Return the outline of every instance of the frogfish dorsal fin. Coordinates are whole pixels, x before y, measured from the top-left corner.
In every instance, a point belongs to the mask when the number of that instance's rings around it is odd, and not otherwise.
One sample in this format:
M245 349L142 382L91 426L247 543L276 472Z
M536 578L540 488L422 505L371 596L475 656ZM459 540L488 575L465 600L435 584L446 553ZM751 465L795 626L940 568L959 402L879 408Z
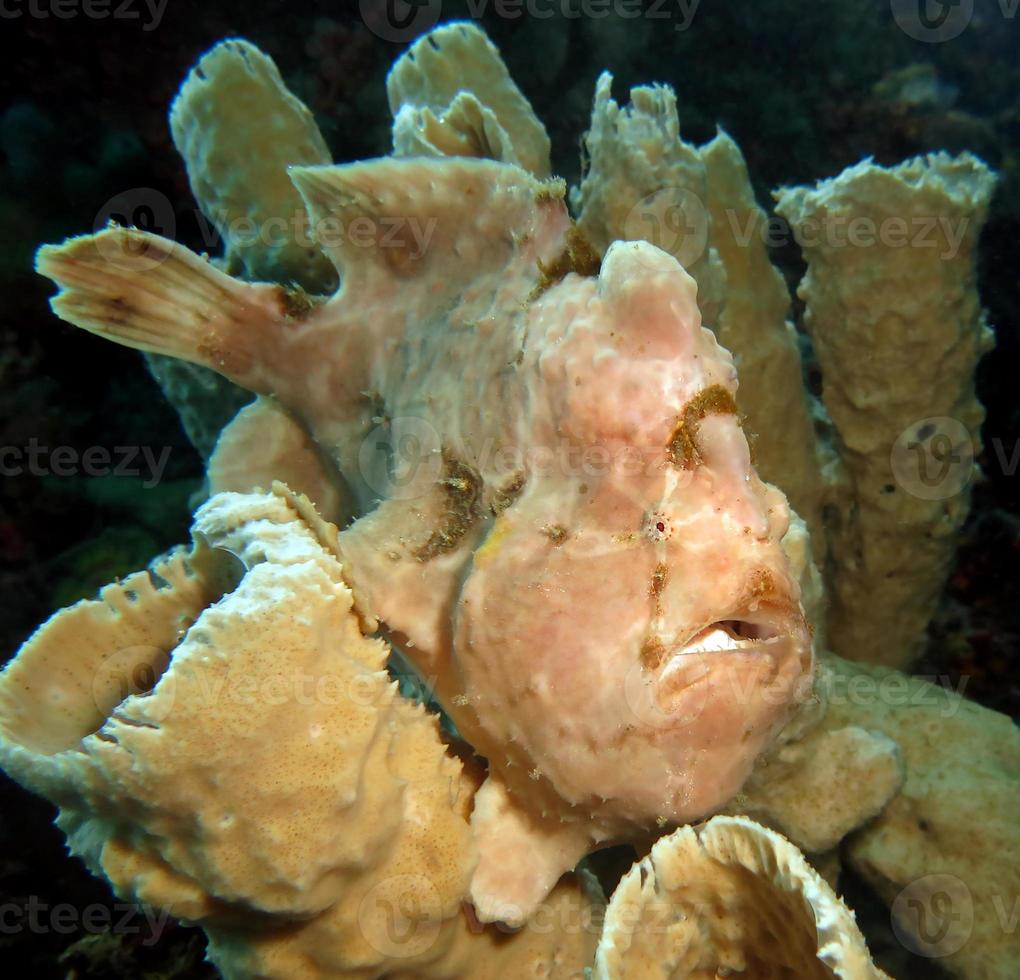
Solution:
M562 237L569 226L562 181L541 181L515 165L479 159L382 159L341 166L292 167L288 172L306 204L312 223L312 234L347 282L396 278L462 276L465 269L481 272L506 266L508 255L530 244L544 260L562 248Z

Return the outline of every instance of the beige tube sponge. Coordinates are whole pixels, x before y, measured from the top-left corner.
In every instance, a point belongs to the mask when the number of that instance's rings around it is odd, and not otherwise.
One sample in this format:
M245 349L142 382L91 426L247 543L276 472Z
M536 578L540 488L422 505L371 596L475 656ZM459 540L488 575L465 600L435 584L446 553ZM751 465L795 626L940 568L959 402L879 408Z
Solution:
M994 185L994 175L974 156L939 153L888 169L864 162L813 188L788 188L777 193L777 210L791 222L804 251L809 270L798 291L806 304L805 322L824 376L824 402L838 433L839 451L850 478L830 534L830 640L836 652L848 658L904 666L917 657L968 509L973 447L984 414L974 392L974 368L992 341L976 290L975 248Z
M836 728L825 726L808 734L803 732L764 757L729 810L745 814L779 830L804 851L814 856L833 849L850 833L878 815L900 789L905 779L899 745L885 735L851 724Z
M698 284L698 305L706 325L715 324L725 289L725 275L717 254L709 247L710 219L707 207L706 169L697 149L680 139L675 93L665 85L637 86L630 91L631 104L622 108L612 97L612 75L604 71L597 81L590 129L584 136L587 165L579 187L572 189L571 200L582 234L603 254L615 240L646 240L674 256Z
M436 155L481 157L519 165L540 178L550 174L550 140L532 107L510 76L499 53L483 31L470 22L455 22L438 27L416 43L395 62L386 80L389 103L394 116L394 150L396 156Z
M824 978L847 980L879 980L886 975L873 964L854 917L793 845L776 833L740 817L716 817L698 827L685 827L656 842L649 855L624 875L607 909L604 931L596 955L594 980L713 980L722 976Z
M210 954L226 977L302 977L451 976L447 962L470 963L474 954L512 963L516 941L482 938L461 909L476 857L468 821L475 782L445 749L434 717L400 697L384 668L388 648L363 635L334 550L336 529L317 518L309 502L279 488L272 494L220 494L197 513L191 555L176 554L52 618L26 645L0 678L0 763L15 779L56 802L71 850L111 881L117 893L202 925L211 936ZM519 948L527 960L583 967L594 941L590 931L526 930ZM554 909L574 903L576 918L591 906L584 892L568 882L551 902ZM393 909L402 917L395 935Z
M1020 730L1010 718L969 701L941 685L881 667L846 663L835 658L827 662L822 682L831 689L828 725L836 726L853 722L895 740L902 754L906 776L903 788L874 820L849 838L844 847L845 858L890 905L897 939L913 952L937 961L965 980L1012 980L1020 975L1020 947L1016 940L1020 864Z
M839 459L816 437L815 428L824 413L803 387L800 349L790 315L790 297L784 278L771 263L762 233L766 226L767 216L756 203L746 163L736 142L721 130L713 140L698 149L706 171L707 208L711 219L709 240L725 272L726 296L713 327L721 344L733 353L739 376L738 404L754 434L753 447L757 467L763 478L781 487L811 531L814 559L823 564L826 548L823 509L833 484L840 479Z
M1020 732L1010 718L982 707L937 684L884 667L853 663L832 655L822 655L816 687L826 713L813 727L807 725L759 761L757 769L731 808L775 828L812 855L813 860L843 839L842 854L890 906L897 939L914 953L937 960L964 980L1010 980L1020 974L1020 957L1013 929L1020 878Z
M250 279L297 283L311 292L324 293L336 287L336 273L311 236L305 206L286 172L290 165L330 164L330 153L309 109L287 89L274 62L248 41L233 39L221 42L204 55L184 83L172 107L170 121L174 142L186 163L191 189L199 206L224 238L228 271Z

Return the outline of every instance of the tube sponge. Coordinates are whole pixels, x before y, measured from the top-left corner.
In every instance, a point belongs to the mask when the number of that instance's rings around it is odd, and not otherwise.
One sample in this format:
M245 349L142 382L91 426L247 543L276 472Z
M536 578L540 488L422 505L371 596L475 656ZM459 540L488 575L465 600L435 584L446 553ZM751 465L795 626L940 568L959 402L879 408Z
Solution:
M597 951L593 980L676 980L729 976L769 977L792 976L814 980L889 980L873 963L852 914L788 840L742 817L716 817L699 827L684 827L656 842L649 855L625 875L607 908L604 932Z
M439 26L417 42L395 62L387 78L388 103L395 118L394 143L396 156L439 155L484 157L517 164L541 179L550 176L550 141L544 127L509 74L495 46L477 26L468 22L456 22Z
M336 287L335 271L310 236L305 208L286 171L290 165L330 164L330 153L309 109L287 90L273 61L248 41L233 38L219 43L202 57L183 85L171 109L170 122L174 142L186 164L192 191L200 207L225 239L227 270L249 279L296 283L314 293L325 293Z
M850 659L904 666L916 659L955 549L957 532L968 512L973 450L984 413L974 393L975 364L993 343L977 293L975 250L995 182L994 174L974 156L939 153L887 169L866 161L813 188L787 188L777 193L777 209L795 228L809 266L798 293L806 304L805 320L823 375L823 400L836 430L848 482L830 521L829 634L834 651ZM925 480L926 463L931 462L935 485ZM893 455L899 450L905 457L899 468ZM940 458L949 466L939 479Z

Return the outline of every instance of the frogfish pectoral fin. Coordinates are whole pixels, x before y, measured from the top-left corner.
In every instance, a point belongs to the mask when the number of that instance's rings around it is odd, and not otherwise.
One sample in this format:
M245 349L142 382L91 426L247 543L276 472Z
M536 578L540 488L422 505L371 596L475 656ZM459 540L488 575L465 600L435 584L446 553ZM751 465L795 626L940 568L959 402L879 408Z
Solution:
M546 822L518 807L502 781L490 774L476 795L471 824L478 845L479 861L471 881L469 894L479 920L483 922L500 922L512 927L522 926L546 898L562 875L571 870L591 848L590 828L580 822L564 822L554 813Z
M82 329L136 349L175 357L208 367L251 390L266 391L280 324L285 319L290 292L279 285L243 283L222 273L207 260L174 241L135 229L112 226L98 233L72 238L57 246L42 246L36 255L36 270L59 285L61 291L50 300L54 312L62 319Z

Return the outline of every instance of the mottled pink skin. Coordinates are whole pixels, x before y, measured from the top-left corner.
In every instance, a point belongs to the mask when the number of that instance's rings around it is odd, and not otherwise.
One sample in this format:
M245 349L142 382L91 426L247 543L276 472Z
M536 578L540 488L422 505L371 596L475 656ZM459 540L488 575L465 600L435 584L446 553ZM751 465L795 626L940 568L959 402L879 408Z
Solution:
M140 232L113 230L40 252L39 268L64 287L53 308L73 323L131 345L203 363L270 398L306 429L347 480L362 515L339 536L346 572L365 624L383 626L433 688L462 734L490 764L472 819L482 856L470 891L481 919L520 923L578 858L600 842L634 838L660 823L691 821L721 806L738 791L756 757L788 715L813 666L810 639L780 545L789 517L783 494L757 480L738 421L724 402L737 388L732 359L700 324L693 281L672 257L643 242L613 244L596 279L571 274L551 285L542 272L562 253L570 221L556 193L513 166L469 160L387 160L336 168L307 168L293 174L314 220L399 220L429 234L371 248L345 239L329 252L342 273L343 288L325 304L293 314L276 286L235 282L192 254ZM409 420L427 444L410 464L424 476L419 485L380 486L362 450L379 425L397 430ZM689 429L697 452L685 460L668 449L687 408L709 389L723 393ZM466 515L449 524L466 482L443 468L454 459L477 489ZM455 529L448 547L422 552L442 527ZM116 264L101 258L111 246L121 246ZM717 624L738 621L743 640ZM509 469L496 449L518 460Z

